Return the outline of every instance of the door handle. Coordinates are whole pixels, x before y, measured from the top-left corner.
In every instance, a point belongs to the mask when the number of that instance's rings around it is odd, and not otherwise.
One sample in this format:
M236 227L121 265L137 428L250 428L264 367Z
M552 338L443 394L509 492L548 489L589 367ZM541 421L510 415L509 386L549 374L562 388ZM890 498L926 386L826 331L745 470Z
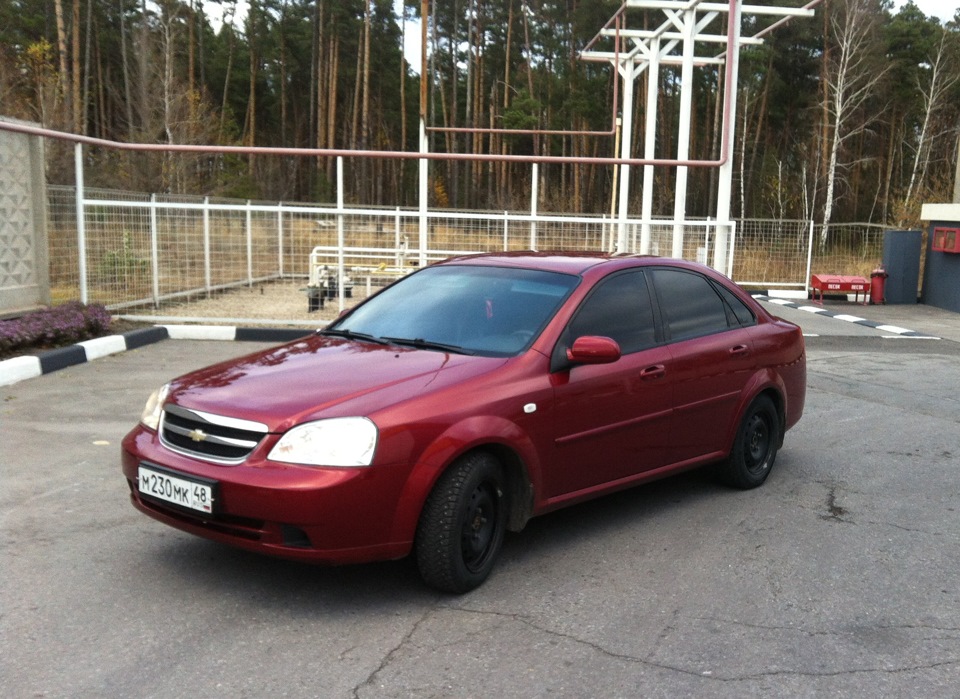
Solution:
M661 364L662 365L654 365L643 369L640 373L640 378L643 380L653 380L662 378L666 372L665 366Z
M749 346L740 344L729 349L729 354L735 356L745 356L749 355L750 351Z

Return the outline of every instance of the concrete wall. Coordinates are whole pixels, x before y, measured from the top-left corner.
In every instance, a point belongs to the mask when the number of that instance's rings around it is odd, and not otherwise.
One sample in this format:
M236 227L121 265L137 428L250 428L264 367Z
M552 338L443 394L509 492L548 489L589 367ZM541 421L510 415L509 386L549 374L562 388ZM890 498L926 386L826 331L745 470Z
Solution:
M39 137L0 130L0 316L7 315L49 304L50 300L47 230L47 204L43 144Z

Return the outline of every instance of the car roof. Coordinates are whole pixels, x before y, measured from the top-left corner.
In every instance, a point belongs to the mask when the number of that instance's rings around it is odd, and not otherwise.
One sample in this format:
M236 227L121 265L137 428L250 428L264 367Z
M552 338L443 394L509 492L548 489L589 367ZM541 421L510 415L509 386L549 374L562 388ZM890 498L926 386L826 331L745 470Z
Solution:
M603 265L621 268L643 266L666 266L679 267L704 272L715 278L720 277L712 269L699 263L678 259L648 255L569 251L517 251L513 252L487 253L454 257L436 264L514 267L580 275L584 274L587 270Z
M572 274L580 274L590 268L615 261L628 259L637 260L641 256L612 254L599 252L553 251L520 251L516 252L488 253L450 258L439 264L497 266L526 268Z

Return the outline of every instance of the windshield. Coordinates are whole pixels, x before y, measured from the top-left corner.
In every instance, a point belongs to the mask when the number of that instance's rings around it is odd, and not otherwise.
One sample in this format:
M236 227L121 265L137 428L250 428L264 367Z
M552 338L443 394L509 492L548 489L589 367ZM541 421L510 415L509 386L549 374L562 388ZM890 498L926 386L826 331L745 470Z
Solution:
M421 348L496 356L509 356L526 349L546 324L579 281L575 275L518 268L454 265L440 265L426 268L395 283L325 330L343 336L363 336Z

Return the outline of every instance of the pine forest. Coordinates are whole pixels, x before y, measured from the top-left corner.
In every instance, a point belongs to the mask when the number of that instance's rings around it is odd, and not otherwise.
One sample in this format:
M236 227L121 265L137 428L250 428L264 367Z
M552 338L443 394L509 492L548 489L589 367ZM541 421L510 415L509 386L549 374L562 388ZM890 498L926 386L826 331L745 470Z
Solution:
M0 4L0 116L35 122L52 129L120 142L403 151L418 150L422 66L408 64L403 42L419 42L421 0L324 0L80 0L3 0ZM734 216L749 218L785 218L917 225L922 202L952 200L960 130L960 11L945 24L909 3L895 10L890 0L824 0L812 18L794 18L765 35L763 44L743 47L739 69ZM453 131L457 127L566 131L606 130L614 119L617 73L609 63L584 62L578 55L621 6L621 0L434 0L429 3L426 102L431 152L617 157L614 136ZM296 202L331 201L335 174L334 158L135 153L95 147L87 149L86 186L149 192L198 194ZM499 210L522 208L531 190L531 167L525 163L442 161L430 165L431 206ZM599 213L609 210L615 168L596 164L553 163L540 167L541 210ZM347 200L358 205L417 205L416 160L350 158ZM695 72L690 156L717 158L723 71L703 67ZM660 157L675 157L681 69L664 67L659 78L657 152ZM703 168L690 171L686 206L690 217L713 215L717 171ZM71 184L73 149L63 141L46 141L48 182ZM656 169L655 214L672 215L675 179L671 168ZM643 153L645 84L640 78L632 127L635 153ZM660 10L631 13L631 27L661 23ZM752 4L802 5L802 0L753 0ZM639 201L640 174L631 183Z

